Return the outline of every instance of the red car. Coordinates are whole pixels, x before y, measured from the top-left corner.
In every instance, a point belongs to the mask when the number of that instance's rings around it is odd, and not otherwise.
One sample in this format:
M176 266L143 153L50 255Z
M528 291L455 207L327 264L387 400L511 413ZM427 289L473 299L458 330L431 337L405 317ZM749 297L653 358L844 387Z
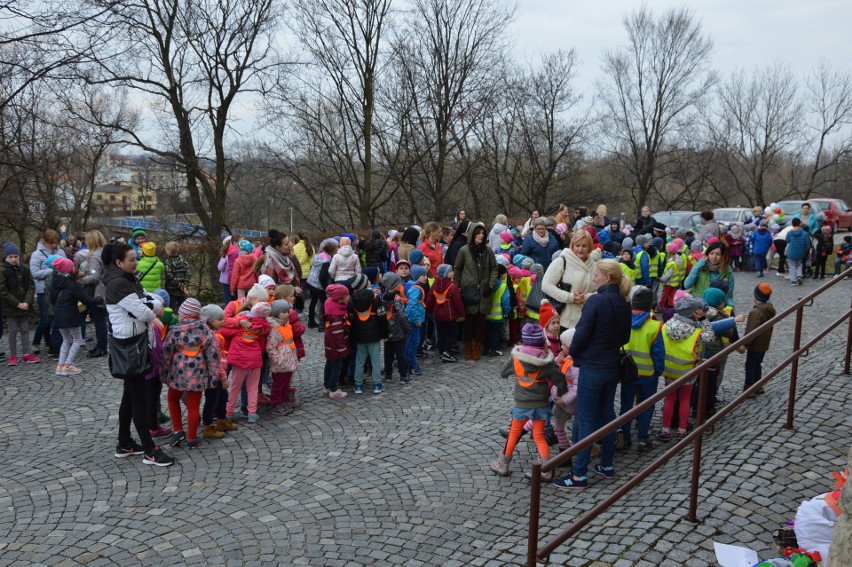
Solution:
M839 230L844 229L852 231L852 210L843 199L825 198L813 198L808 201L816 202L826 217L828 225L831 226L835 233Z

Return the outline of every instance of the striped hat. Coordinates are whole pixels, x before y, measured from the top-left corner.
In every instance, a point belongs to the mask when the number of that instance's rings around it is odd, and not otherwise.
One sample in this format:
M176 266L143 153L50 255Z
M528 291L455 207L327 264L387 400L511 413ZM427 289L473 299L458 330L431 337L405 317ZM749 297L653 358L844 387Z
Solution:
M202 307L199 301L194 298L187 298L181 305L178 312L181 319L195 319L200 317Z
M522 344L529 346L536 346L540 347L545 345L545 340L542 326L531 323L527 323L522 329Z

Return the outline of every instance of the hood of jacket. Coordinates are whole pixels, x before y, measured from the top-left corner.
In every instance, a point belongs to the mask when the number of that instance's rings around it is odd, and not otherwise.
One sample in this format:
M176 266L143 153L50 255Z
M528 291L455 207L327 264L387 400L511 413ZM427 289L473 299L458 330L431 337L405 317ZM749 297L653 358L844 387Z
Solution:
M545 352L544 358L540 358L523 352L522 345L518 345L512 348L512 356L522 363L526 371L534 371L546 365L554 360L553 354L546 347L542 347Z
M665 324L669 338L677 342L683 341L692 335L696 329L701 329L701 324L700 323L691 319L676 314Z
M58 289L63 290L71 285L71 278L69 277L57 274L54 274L52 278L52 285Z
M632 313L632 318L631 329L639 329L651 316L650 312L634 311Z
M468 239L468 244L473 244L473 234L476 228L479 227L483 228L484 231L486 226L481 222L477 222L469 224L467 235ZM482 243L487 246L488 238L488 234L486 230L485 235L485 241Z
M182 335L181 340L181 345L192 347L200 345L204 342L206 334L207 326L206 322L200 319L190 319L192 320L179 321L178 323L170 325L169 330L170 333L179 333Z
M498 236L507 230L508 228L507 226L501 223L498 223L494 224L491 230L491 234L497 236Z
M360 290L354 292L351 297L351 301L353 308L357 311L364 312L368 311L373 307L376 297L374 292L370 288L366 289Z
M563 249L560 254L567 261L566 270L571 269L572 266L577 269L588 271L592 270L594 267L594 262L591 252L585 261L581 260L571 249Z
M347 245L346 246L342 246L339 248L337 253L344 257L347 257L352 255L353 254L353 250L351 246Z

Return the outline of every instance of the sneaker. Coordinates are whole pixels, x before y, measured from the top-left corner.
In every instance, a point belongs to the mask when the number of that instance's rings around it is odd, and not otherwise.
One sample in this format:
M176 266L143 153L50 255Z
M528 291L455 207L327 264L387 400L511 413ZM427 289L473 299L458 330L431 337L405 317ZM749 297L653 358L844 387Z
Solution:
M56 365L55 374L57 376L65 376L65 365Z
M611 479L615 477L615 471L614 467L610 466L611 467L605 467L600 464L596 464L594 468L595 472L603 476L604 478Z
M157 445L152 452L143 456L143 464L153 465L160 467L166 467L175 463L175 459L166 453Z
M641 453L645 453L651 450L653 447L650 440L640 440L637 445L637 452Z
M411 374L418 376L422 375L423 373L421 368L420 367L416 367L416 368L411 369Z
M322 394L323 396L327 396L330 392L330 391L328 388L324 387L322 389Z
M256 413L251 413L253 414L249 414L247 420L249 424L254 424L258 422L260 418L260 416Z
M157 422L161 424L170 422L170 416L164 412L160 412L157 418Z
M588 487L588 480L585 476L575 480L570 474L563 478L558 478L551 483L558 488L571 489L584 489Z
M188 440L187 445L190 450L192 449L196 449L200 445L201 441L199 438L195 438L197 439Z
M362 385L358 385L356 384L353 388L353 393L358 394L362 394L363 392L363 387Z
M288 415L294 411L284 403L280 404L276 405L272 408L272 413L283 416Z
M339 389L334 391L333 391L328 394L330 399L341 399L347 397L347 393L343 392L343 391Z
M152 438L162 438L167 437L173 434L172 428L165 428L161 426L154 430L149 430Z
M676 434L677 439L679 439L679 440L684 438L687 436L687 432L684 430L678 430Z
M240 411L236 411L235 413L227 415L227 419L233 422L245 419L246 416Z
M77 375L82 373L82 369L78 367L71 365L65 365L64 371L66 376L68 376Z
M382 384L376 384L373 389L373 393L375 394L379 394L383 392L384 390L384 388Z
M12 356L8 358L8 366L14 366L18 365L18 359L16 356Z
M171 447L176 447L180 445L180 443L186 440L186 436L183 430L179 431L174 431L166 443Z
M457 362L457 359L449 353L447 352L443 352L445 353L441 353L440 360L444 363L453 363Z
M671 434L672 433L668 432L659 431L656 435L657 440L658 440L662 442L669 442L671 439Z
M25 354L22 359L24 363L39 363L40 359L37 357L31 354Z
M409 376L404 376L400 378L400 382L404 385L406 385L410 383L411 381L411 377Z
M144 454L144 450L139 444L134 441L130 441L132 442L126 447L121 447L119 444L116 448L115 455L116 458L124 458L132 456L140 455Z

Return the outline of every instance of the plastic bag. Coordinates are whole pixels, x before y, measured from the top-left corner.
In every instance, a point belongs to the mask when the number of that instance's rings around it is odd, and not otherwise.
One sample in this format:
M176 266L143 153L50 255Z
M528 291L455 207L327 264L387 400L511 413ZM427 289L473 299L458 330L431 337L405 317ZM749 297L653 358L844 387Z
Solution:
M829 547L831 542L833 530L838 516L835 513L825 501L825 495L821 495L802 503L798 508L795 519L794 529L799 546L809 552L818 551L824 559L828 557Z

